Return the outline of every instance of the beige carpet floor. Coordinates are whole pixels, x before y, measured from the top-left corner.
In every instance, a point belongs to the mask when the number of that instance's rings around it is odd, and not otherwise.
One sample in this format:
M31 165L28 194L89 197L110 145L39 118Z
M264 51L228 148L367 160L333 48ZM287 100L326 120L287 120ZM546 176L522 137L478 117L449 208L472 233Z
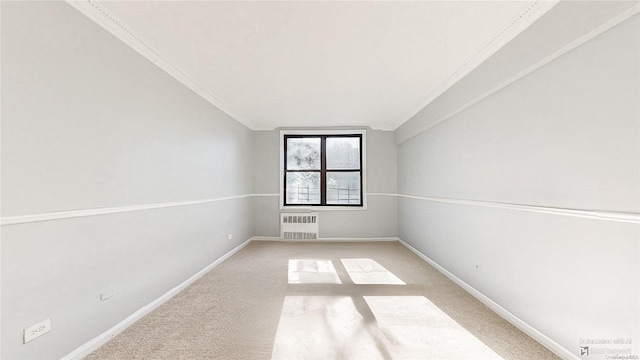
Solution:
M189 287L90 355L85 359L368 359L559 359L553 353L504 320L407 249L398 242L325 243L252 242Z

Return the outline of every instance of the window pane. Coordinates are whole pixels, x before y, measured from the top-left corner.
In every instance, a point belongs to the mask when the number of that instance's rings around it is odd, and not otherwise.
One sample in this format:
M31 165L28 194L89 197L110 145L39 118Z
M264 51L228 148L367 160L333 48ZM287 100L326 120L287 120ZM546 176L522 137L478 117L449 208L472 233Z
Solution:
M316 172L288 172L286 175L286 204L320 204L320 173Z
M328 137L326 140L326 153L327 169L360 169L360 137Z
M327 204L361 204L360 193L360 172L327 172L327 181L326 198Z
M321 138L287 138L287 170L306 170L308 169L319 170L321 165Z

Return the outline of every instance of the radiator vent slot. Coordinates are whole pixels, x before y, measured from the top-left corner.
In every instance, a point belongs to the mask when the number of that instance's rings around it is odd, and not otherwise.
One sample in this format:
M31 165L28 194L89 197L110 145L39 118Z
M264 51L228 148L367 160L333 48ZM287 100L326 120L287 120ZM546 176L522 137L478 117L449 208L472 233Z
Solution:
M317 223L317 215L284 215L283 213L283 223L287 224L292 223Z
M302 240L309 239L317 239L319 226L318 223L319 218L317 213L280 213L280 237L283 239L298 239Z

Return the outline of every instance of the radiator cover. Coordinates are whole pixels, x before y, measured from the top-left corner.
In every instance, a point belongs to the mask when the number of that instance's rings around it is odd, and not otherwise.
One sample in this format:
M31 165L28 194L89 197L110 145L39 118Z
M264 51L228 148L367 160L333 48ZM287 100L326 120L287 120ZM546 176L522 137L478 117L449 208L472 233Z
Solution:
M319 223L319 217L317 212L308 212L306 213L280 213L280 237L283 239L318 239Z

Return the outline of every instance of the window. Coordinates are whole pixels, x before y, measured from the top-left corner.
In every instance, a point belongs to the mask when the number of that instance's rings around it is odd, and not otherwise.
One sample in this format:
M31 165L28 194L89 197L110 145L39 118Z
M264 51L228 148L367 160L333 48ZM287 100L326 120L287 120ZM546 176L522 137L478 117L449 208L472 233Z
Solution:
M363 167L364 131L336 132L303 132L283 131L282 138L282 176L281 189L283 206L363 207L364 174Z

